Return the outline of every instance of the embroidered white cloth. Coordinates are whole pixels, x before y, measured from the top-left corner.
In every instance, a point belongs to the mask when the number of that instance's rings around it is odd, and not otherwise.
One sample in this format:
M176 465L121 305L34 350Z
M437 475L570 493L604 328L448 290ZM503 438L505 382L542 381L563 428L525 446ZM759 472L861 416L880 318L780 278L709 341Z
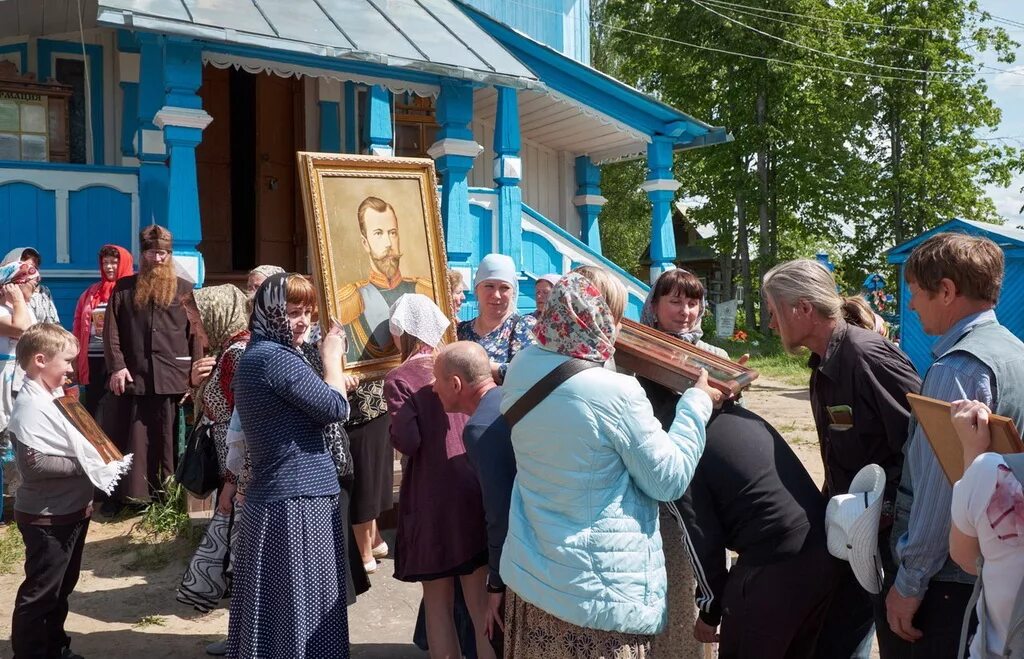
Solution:
M432 347L438 346L451 321L437 306L429 297L421 294L404 294L396 300L390 309L390 329L392 334L396 336L408 333Z
M106 463L92 444L67 419L54 401L64 393L59 390L52 392L48 391L36 381L26 378L15 401L8 429L17 441L43 454L73 458L77 460L94 485L107 494L111 495L118 480L129 471L132 461L132 454L125 455L122 460Z

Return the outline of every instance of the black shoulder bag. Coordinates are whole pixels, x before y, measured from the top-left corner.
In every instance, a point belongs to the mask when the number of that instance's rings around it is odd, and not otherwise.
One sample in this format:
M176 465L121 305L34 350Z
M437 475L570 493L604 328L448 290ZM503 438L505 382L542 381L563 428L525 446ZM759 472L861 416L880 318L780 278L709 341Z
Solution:
M591 368L602 367L602 364L577 358L571 358L551 371L536 383L507 410L503 415L510 430L538 404L560 385L578 373Z

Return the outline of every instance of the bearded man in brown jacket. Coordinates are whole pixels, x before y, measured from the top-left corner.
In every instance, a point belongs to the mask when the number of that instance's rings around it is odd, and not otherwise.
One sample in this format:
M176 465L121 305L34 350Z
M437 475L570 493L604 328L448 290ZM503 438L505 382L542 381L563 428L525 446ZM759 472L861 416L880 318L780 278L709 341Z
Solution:
M126 437L114 437L124 452L135 454L131 472L122 482L119 493L125 502L142 503L150 502L152 490L160 488L163 479L174 472L175 460L174 430L178 403L188 388L192 362L203 357L205 337L192 291L192 283L176 275L172 254L172 235L166 228L153 225L141 230L140 237L142 259L139 274L120 279L110 296L104 330L105 355L111 393L128 399L120 407L125 415Z

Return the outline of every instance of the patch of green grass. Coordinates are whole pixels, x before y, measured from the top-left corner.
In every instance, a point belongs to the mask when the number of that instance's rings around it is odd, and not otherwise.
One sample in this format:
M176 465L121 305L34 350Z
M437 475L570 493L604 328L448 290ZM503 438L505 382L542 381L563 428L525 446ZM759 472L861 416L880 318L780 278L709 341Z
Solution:
M136 628L142 628L150 626L166 626L166 620L162 617L154 615L142 616L138 622L132 626Z
M24 558L24 545L22 537L15 525L12 524L0 529L0 574L12 574L23 564Z
M805 355L794 356L784 353L772 355L752 356L746 366L758 371L763 378L781 381L787 384L804 387L808 385L810 372L807 366L807 359Z
M142 517L133 530L138 529L151 536L162 539L179 538L186 540L194 549L202 538L203 529L193 524L188 512L187 491L170 476L163 482L163 489L155 493L156 499L144 509Z
M751 355L747 366L758 371L763 378L780 381L796 386L807 386L810 370L806 367L808 356L805 350L797 355L789 355L783 348L776 335L762 335L755 331L748 331L746 341L738 341L730 339L718 339L706 334L704 340L726 350L731 358L736 359L745 354Z

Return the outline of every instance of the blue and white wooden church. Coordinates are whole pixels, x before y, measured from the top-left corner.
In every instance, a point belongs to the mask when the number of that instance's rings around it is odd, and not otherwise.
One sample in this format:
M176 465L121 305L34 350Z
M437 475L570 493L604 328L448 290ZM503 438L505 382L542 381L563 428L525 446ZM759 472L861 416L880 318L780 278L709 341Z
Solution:
M900 307L899 312L900 334L900 347L908 355L919 372L923 375L934 360L931 349L937 337L929 336L924 332L917 314L908 307L910 295L904 275L905 263L914 249L933 235L944 232L956 232L985 237L995 242L1003 250L1005 261L1004 277L998 303L995 310L1000 322L1018 337L1024 338L1024 230L1016 228L969 220L953 219L889 250L887 254L888 262L899 266Z
M70 117L70 164L0 159L0 249L32 244L44 255L43 272L69 325L77 295L97 277L96 252L103 243L114 242L137 249L138 227L155 220L175 233L176 256L200 282L240 281L251 266L266 262L306 271L306 237L296 182L294 152L300 150L433 157L438 171L449 260L470 278L482 254L498 250L522 263L522 310L530 309L535 277L586 262L612 267L628 285L632 314L637 314L647 286L601 257L599 215L603 203L598 164L645 157L650 171L644 187L652 203L652 277L671 267L675 254L670 204L679 185L672 177L673 152L726 142L729 135L589 67L589 0L94 0L6 0L0 3L0 57L42 80L54 78L73 87ZM4 139L4 108L0 106L0 155ZM476 313L472 298L462 314Z

